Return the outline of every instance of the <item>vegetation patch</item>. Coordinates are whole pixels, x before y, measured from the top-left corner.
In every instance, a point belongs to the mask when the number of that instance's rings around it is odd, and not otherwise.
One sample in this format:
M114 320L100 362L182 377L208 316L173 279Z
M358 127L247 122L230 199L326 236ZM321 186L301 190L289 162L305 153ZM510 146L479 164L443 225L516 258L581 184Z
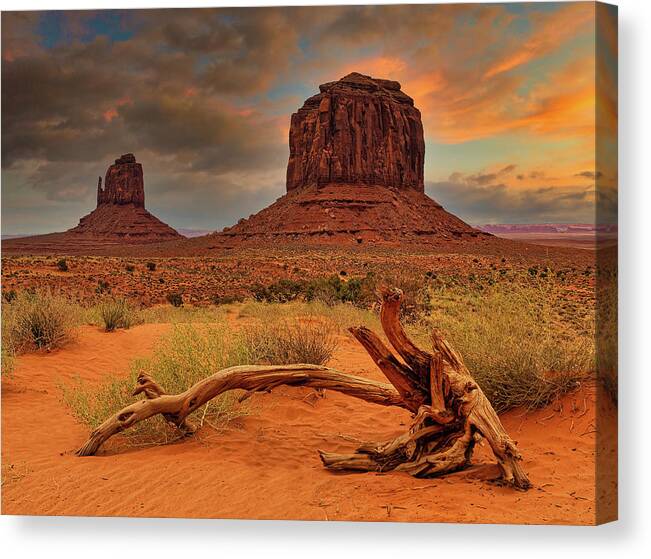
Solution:
M18 353L34 350L45 349L49 350L62 347L73 339L75 327L80 323L81 315L80 307L70 302L66 297L55 295L49 290L22 291L10 302L3 305L2 335L3 347L7 344L8 351Z
M304 363L320 365L324 365L330 360L337 345L336 336L336 327L327 320L319 319L304 319L299 321L288 320L260 323L243 328L241 334L245 346L250 355L251 363L260 364L291 364Z
M166 297L167 300L172 306L177 307L181 307L183 304L183 297L181 293L175 292L173 293L169 293Z
M497 284L480 290L466 287L433 287L430 291L430 312L419 320L411 329L424 346L428 344L429 331L432 327L439 328L464 357L467 366L497 411L501 412L514 407L536 408L544 406L562 394L574 389L580 380L595 371L594 321L592 316L569 319L561 313L567 295L552 282L544 278L532 284Z
M602 270L597 282L596 335L597 347L596 360L598 377L613 401L618 403L618 317L617 294L618 286L616 265Z
M129 303L126 299L108 299L103 301L98 305L97 310L101 324L108 333L117 329L128 329L138 321L138 316L136 311Z
M348 277L348 273L344 271L338 274L297 281L285 278L265 286L257 285L251 288L252 295L256 301L271 303L286 303L295 301L320 302L330 306L346 303L365 309L371 309L377 307L377 290L383 286L399 287L404 293L404 302L401 308L401 318L407 320L413 319L426 310L428 289L432 276L419 277L413 274L401 272L378 275L371 272L362 277Z
M90 385L80 380L62 386L64 400L79 420L94 429L112 414L135 401L132 395L139 373L148 373L170 394L181 393L199 381L224 368L247 364L275 364L303 362L324 364L333 352L336 343L331 328L324 324L302 323L293 326L260 322L235 331L223 323L215 324L175 324L171 333L161 339L155 348L152 357L139 359L134 362L127 378L112 378L100 385ZM217 429L222 428L230 421L250 412L250 405L237 402L241 393L230 392L214 399L192 414L189 419L197 426L208 425ZM124 433L125 440L130 444L163 444L178 439L180 435L177 429L168 425L161 417L139 423Z
M13 348L10 347L8 343L3 340L2 344L1 355L1 359L0 374L3 376L9 376L13 372L15 364L15 356Z
M377 313L370 310L360 308L350 304L344 304L328 305L320 301L313 301L307 302L298 300L285 304L262 303L255 301L246 303L239 308L239 318L250 318L274 322L303 319L308 320L326 320L341 333L345 333L350 327L363 325L373 329L379 326L379 317Z

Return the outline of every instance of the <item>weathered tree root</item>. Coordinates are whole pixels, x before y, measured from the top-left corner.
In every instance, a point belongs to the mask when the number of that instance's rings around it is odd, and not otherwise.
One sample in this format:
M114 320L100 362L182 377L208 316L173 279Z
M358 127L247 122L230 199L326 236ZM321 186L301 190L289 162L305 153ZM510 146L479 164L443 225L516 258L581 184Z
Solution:
M344 471L403 471L419 477L434 477L462 469L469 464L474 446L482 437L487 440L498 462L503 482L519 489L528 489L530 485L515 443L507 434L492 406L472 377L458 354L438 332L432 332L433 355L421 350L410 341L400 323L398 314L403 292L397 289L382 290L381 323L387 339L404 362L400 361L376 334L364 327L352 328L351 332L366 350L391 384L386 384L346 374L330 368L306 364L275 366L240 366L224 369L201 381L181 394L169 395L148 375L140 375L134 395L143 393L147 398L126 407L100 425L77 452L79 456L93 455L107 439L141 421L158 414L189 435L196 429L186 420L190 414L215 397L229 390L268 391L279 385L304 386L337 391L377 404L402 407L413 412L414 418L409 431L386 443L366 443L350 454L336 454L320 451L322 462L328 469Z

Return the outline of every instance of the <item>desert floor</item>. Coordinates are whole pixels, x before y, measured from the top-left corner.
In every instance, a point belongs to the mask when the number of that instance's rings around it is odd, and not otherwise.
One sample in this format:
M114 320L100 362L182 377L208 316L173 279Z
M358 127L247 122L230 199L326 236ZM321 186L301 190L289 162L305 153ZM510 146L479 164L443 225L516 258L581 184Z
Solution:
M408 412L374 405L332 392L319 399L311 389L281 387L268 394L255 394L251 399L251 415L241 418L220 433L204 427L194 438L167 446L130 448L110 442L98 456L79 458L73 452L86 438L89 430L74 418L62 400L60 385L78 376L93 383L109 375L126 375L133 358L151 353L153 344L170 326L166 324L147 324L108 334L92 326L83 327L76 342L62 350L19 356L14 374L2 382L2 457L3 469L2 510L3 514L127 516L442 522L591 524L595 522L595 412L597 401L595 385L588 383L548 408L531 412L514 410L501 417L507 429L518 442L535 488L523 493L489 482L498 473L489 452L480 446L471 469L439 479L418 479L399 473L333 474L323 468L316 450L347 451L359 441L388 439L403 431L410 418ZM343 337L331 365L347 372L384 380L366 353L352 339ZM614 418L613 407L604 402L604 416Z
M494 242L476 246L455 246L452 252L409 248L339 249L335 247L282 247L218 251L208 256L172 256L159 258L143 256L69 256L65 259L68 269L65 273L56 267L62 255L8 255L3 244L2 279L4 291L46 287L65 294L81 302L108 295L126 297L146 307L165 302L168 294L182 292L185 304L206 305L228 296L250 297L254 285L267 285L281 279L296 281L345 274L349 277L363 278L370 273L382 276L406 270L421 277L433 272L441 276L467 278L470 273L479 277L502 273L527 275L532 265L541 270L549 267L552 274L567 273L569 283L589 294L594 290L594 274L583 275L586 269L593 270L597 263L594 250L577 250L577 246L542 246L502 240ZM153 271L147 265L156 265Z

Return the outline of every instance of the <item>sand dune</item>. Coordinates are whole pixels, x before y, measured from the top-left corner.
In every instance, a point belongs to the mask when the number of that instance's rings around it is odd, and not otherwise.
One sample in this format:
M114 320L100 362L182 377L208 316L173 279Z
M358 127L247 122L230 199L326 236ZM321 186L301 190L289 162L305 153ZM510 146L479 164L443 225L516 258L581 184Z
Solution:
M108 334L93 327L82 327L78 340L68 348L47 354L32 354L19 357L13 377L3 381L2 405L3 514L193 517L279 519L591 524L595 522L595 423L596 389L591 383L546 409L528 413L516 410L502 416L505 426L518 442L535 488L523 493L487 482L498 473L489 453L480 447L469 470L440 479L417 479L402 473L333 474L322 467L316 449L343 451L356 446L356 440L379 440L397 435L409 420L407 411L380 407L330 392L321 400L309 389L284 387L252 397L253 413L220 433L203 428L194 439L166 446L131 449L111 443L96 457L78 458L72 453L88 434L87 428L75 420L61 398L60 384L77 376L94 383L109 374L126 374L132 359L150 352L156 339L170 326L150 324ZM352 339L343 338L332 365L348 372L380 379L382 375ZM602 411L612 417L612 408Z

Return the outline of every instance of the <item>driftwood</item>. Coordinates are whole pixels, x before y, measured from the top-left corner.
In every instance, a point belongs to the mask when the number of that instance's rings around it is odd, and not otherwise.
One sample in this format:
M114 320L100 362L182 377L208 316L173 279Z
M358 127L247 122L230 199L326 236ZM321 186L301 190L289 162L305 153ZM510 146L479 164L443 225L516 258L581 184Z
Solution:
M483 437L489 444L501 470L501 481L522 490L531 487L515 443L506 432L490 403L467 369L459 355L437 331L432 332L432 354L421 350L409 340L399 321L399 314L402 292L396 289L382 291L381 323L386 337L402 360L398 359L376 334L364 327L352 328L351 332L366 350L391 384L386 384L346 374L330 368L315 365L239 366L224 369L201 381L181 394L169 395L148 375L140 374L134 395L142 393L146 398L126 407L108 419L91 433L90 437L76 453L81 456L93 455L107 439L143 420L159 414L187 434L191 434L195 428L187 419L190 414L215 397L229 390L242 389L250 393L270 390L279 385L302 386L333 390L380 405L403 407L413 413L413 421L407 432L388 442L364 444L349 454L337 454L320 451L322 462L329 469L343 471L403 471L419 477L434 477L462 469L469 465L474 445Z

